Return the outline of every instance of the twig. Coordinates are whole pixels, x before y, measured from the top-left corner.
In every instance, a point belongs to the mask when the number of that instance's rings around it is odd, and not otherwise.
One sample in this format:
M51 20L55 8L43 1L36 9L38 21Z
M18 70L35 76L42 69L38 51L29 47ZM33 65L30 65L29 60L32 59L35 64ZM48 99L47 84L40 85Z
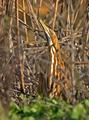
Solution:
M75 65L79 65L84 64L82 65L86 64L89 64L89 61L82 61L80 62L75 62Z

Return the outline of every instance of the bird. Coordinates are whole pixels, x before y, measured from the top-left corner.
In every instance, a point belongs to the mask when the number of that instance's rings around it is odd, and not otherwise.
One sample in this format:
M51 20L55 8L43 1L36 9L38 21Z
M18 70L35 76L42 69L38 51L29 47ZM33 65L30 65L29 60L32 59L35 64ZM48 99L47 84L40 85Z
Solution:
M41 20L40 19L40 23L43 28L45 35L47 39L48 44L50 48L51 65L50 66L50 75L48 79L49 87L49 95L50 97L59 96L61 92L61 86L60 82L61 84L60 80L63 79L64 79L65 75L64 75L63 71L65 68L64 63L61 56L60 47L59 41L55 32L55 31L50 28Z

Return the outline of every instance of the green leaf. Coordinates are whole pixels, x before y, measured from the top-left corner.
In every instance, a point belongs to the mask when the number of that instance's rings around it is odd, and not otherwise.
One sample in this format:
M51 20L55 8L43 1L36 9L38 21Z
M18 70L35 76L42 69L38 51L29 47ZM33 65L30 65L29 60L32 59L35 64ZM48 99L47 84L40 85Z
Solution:
M86 111L83 105L81 104L79 104L76 106L75 107L73 110L71 117L73 119L78 120L86 114Z

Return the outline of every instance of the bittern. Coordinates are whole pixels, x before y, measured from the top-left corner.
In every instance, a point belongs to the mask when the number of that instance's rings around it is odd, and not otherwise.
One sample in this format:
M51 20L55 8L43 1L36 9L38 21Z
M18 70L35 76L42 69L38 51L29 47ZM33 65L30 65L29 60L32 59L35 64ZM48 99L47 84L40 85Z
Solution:
M50 71L50 77L48 78L49 82L48 80L49 86L48 84L49 88L49 96L53 97L55 96L59 96L61 91L61 87L60 83L62 79L64 76L63 70L65 69L64 62L62 60L60 52L60 45L56 34L53 30L46 26L42 20L40 20L40 22L42 26L46 36L50 49L51 62Z

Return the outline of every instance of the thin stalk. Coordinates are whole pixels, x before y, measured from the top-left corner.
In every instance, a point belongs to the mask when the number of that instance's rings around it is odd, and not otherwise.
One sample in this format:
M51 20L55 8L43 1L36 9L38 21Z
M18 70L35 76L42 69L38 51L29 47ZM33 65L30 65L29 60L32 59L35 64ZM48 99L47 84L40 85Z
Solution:
M33 17L35 22L36 22L37 28L40 29L39 23L37 17L31 4L30 0L27 0L29 9L29 13L31 13Z
M18 17L19 19L18 12L18 0L16 0L16 12L17 16L16 14L17 26L17 33L18 47L18 53L20 65L20 90L21 88L22 92L25 92L25 88L24 79L24 64L22 52L23 52L21 49L21 45L20 41L21 41L19 38L19 24Z
M53 22L53 29L54 31L56 20L58 7L58 4L59 0L56 0L55 10Z
M42 5L43 0L40 0L40 2L38 6L38 10L37 15L39 19L40 12L40 9Z

